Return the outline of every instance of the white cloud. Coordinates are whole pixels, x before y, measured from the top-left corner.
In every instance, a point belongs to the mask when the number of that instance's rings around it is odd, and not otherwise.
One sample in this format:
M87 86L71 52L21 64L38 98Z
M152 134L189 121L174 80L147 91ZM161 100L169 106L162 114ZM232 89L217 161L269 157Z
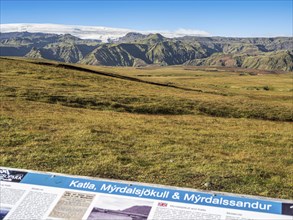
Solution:
M208 32L199 30L190 29L186 29L180 28L182 29L179 29L174 32L176 34L174 35L184 36L188 35L195 36L209 36L210 34Z
M125 35L130 32L136 32L145 34L154 33L159 33L166 37L180 37L188 35L195 36L209 36L210 34L204 31L191 29L179 29L175 31L162 30L142 31L130 29L116 28L105 27L99 26L88 26L72 25L50 24L27 24L19 23L17 24L0 24L0 30L2 33L9 32L25 32L23 31L32 32L52 33L59 34L70 34L83 39L97 39L101 40L105 42L109 39L116 39Z

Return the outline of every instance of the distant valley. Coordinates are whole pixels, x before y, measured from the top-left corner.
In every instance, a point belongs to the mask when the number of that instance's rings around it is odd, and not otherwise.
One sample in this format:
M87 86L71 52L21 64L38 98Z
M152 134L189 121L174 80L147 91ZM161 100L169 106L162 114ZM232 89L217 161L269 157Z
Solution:
M62 35L43 33L15 32L1 33L0 42L0 56L18 56L41 59L47 59L70 63L77 63L93 65L116 66L132 66L137 67L153 65L161 66L176 65L209 66L239 67L257 69L272 70L293 71L293 37L259 38L238 38L216 37L201 37L189 36L173 38L167 38L160 34L144 34L131 32L120 38L105 43L99 40L93 40L81 39L69 34Z

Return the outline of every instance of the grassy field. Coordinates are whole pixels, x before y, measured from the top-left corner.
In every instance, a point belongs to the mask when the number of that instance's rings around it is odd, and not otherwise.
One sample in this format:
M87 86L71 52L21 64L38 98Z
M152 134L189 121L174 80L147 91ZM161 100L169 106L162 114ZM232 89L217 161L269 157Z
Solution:
M264 72L242 72L231 70L182 67L147 68L143 69L81 66L86 70L71 69L65 66L37 64L23 60L13 60L1 59L1 116L0 120L1 136L1 165L22 168L146 182L205 189L292 199L293 142L292 133L292 73L272 74ZM107 72L141 79L141 82L96 74L85 69ZM147 82L157 82L161 84L155 85Z

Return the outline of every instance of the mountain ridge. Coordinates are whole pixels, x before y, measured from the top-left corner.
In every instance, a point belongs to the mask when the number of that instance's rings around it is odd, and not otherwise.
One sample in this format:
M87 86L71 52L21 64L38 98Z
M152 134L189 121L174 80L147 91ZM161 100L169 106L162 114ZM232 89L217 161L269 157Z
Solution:
M158 33L145 35L140 33L131 32L110 43L104 43L98 40L81 39L69 34L64 35L22 32L1 33L0 42L0 56L23 56L31 58L41 58L71 63L77 63L94 65L117 66L137 66L160 65L164 66L171 65L220 66L252 68L258 69L273 70L293 71L293 37L259 38L238 38L216 37L202 37L188 36L176 38L167 38Z

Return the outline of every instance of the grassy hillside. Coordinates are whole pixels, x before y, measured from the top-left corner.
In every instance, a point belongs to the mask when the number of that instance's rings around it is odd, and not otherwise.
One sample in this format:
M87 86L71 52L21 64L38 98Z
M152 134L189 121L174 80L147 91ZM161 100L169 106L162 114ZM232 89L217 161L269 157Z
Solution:
M69 66L52 63L39 64L33 61L1 59L1 115L0 122L1 140L0 144L1 156L0 165L14 167L67 173L165 184L211 190L215 190L292 199L292 172L293 168L292 147L292 73L275 74L239 72L230 70L177 67L153 68L115 68L80 66L85 69L79 69Z

